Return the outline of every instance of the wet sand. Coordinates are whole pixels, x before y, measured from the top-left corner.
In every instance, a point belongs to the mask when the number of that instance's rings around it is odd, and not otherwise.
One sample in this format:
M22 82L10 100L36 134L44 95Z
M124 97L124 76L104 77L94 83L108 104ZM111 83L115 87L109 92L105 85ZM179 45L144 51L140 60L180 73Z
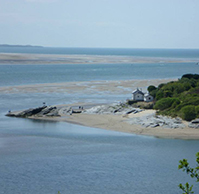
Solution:
M152 80L130 80L108 81L93 81L77 82L55 83L38 84L30 85L10 86L4 87L0 87L0 93L32 93L66 93L73 94L77 93L94 94L102 92L104 92L107 94L129 94L129 95L131 99L131 95L132 91L139 87L140 89L141 87L144 92L146 92L149 85L153 85L157 86L162 83L165 83L170 81L174 81L174 79L156 79Z
M0 53L0 64L24 64L28 65L35 64L106 64L127 63L173 63L198 62L198 60L196 59L176 58L160 57L145 57L125 56L103 55L69 55L47 54L31 54L9 53Z

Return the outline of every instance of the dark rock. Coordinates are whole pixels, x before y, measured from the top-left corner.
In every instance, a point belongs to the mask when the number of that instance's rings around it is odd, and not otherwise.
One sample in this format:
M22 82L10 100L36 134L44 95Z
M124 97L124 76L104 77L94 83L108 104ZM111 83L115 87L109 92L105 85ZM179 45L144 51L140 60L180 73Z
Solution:
M199 124L199 119L194 119L196 120L192 120L191 123L194 124Z
M46 108L42 110L42 111L37 114L37 116L41 117L49 114L53 112L55 112L53 111L57 109L57 107L46 107Z
M158 123L153 123L155 124L151 124L150 127L154 128L160 126Z
M138 113L137 112L134 108L133 110L131 110L127 112L126 113L126 114L130 114L134 112L134 113Z
M5 115L6 116L15 117L15 113L10 112Z
M20 112L14 113L15 112L11 112L7 114L6 115L6 116L19 117L27 117L35 115L39 113L48 106L43 106L41 107L35 108L31 108Z
M188 126L191 128L199 128L199 119L194 119L196 120L192 120L189 124Z
M72 113L82 113L82 110L72 110Z

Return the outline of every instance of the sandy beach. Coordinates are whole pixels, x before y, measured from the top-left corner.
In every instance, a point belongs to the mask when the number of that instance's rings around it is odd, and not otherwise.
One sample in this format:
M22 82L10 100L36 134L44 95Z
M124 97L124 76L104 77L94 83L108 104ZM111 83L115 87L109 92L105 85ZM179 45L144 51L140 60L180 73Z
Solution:
M125 56L103 55L77 55L45 54L33 54L11 53L0 53L0 64L24 64L28 65L35 64L84 64L117 64L126 63L124 64L131 63L175 63L198 62L198 59L179 58L157 57L145 57Z
M114 104L108 104L104 105L100 104L76 103L75 104L61 105L57 105L46 107L51 108L58 111L54 116L50 116L45 114L35 115L27 117L27 118L31 119L51 121L60 122L69 122L69 123L81 125L89 127L98 128L126 133L130 133L138 135L152 136L158 138L181 139L192 140L194 139L199 140L199 128L193 128L189 127L189 122L183 121L178 126L178 124L173 127L171 127L175 123L172 118L166 119L169 117L165 117L166 123L161 126L155 126L155 127L143 125L143 124L148 122L147 118L152 118L149 122L153 122L153 118L157 117L156 115L156 111L151 109L140 109L140 111L127 114L124 112L115 113L111 112L108 113L103 111L98 113L89 111L96 107L112 107ZM80 105L84 107L83 113L77 113ZM135 118L140 120L144 122L131 122ZM23 111L17 111L11 113L16 115ZM76 111L71 114L68 110L71 109ZM167 121L172 123L168 125Z
M137 117L141 118L153 114L155 114L155 110L145 110L137 114L122 115L100 114L79 114L65 115L61 115L61 117L29 117L32 119L47 120L52 121L63 122L67 122L71 123L85 126L110 130L127 133L130 133L138 135L152 136L158 138L182 139L190 140L193 139L199 139L199 129L192 128L188 127L188 122L184 121L183 120L183 124L185 124L185 128L173 128L157 127L153 128L149 127L145 127L141 125L137 124L130 124L126 121L130 118Z

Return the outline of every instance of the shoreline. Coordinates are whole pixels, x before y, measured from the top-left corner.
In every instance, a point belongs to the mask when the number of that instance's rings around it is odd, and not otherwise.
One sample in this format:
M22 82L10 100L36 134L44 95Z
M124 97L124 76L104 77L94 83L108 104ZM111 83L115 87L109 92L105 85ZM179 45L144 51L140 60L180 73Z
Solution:
M153 57L146 57L128 56L106 55L96 55L66 54L38 54L16 53L0 53L0 65L12 64L21 65L32 65L37 64L35 65L43 64L41 65L47 64L45 65L52 64L105 64L117 64L126 63L124 64L133 63L188 63L192 62L197 63L199 59L185 58Z
M166 128L162 126L158 126L153 128L140 125L136 124L136 122L132 122L132 119L136 117L142 120L148 122L144 116L149 115L149 116L155 113L145 110L140 113L124 115L125 114L85 114L87 113L79 114L69 114L65 115L61 113L61 117L31 117L31 119L35 119L51 121L56 121L69 122L75 124L91 127L117 131L134 134L141 135L153 136L159 138L186 139L199 139L199 129L193 128L188 127L188 123L183 121L185 127L181 129L182 128ZM105 81L96 81L74 82L58 83L38 84L30 85L14 86L0 87L0 92L5 94L30 93L59 93L60 95L64 93L70 94L78 96L78 95L83 93L86 95L93 95L104 93L104 92L109 95L119 95L121 94L131 99L131 91L139 87L142 87L143 91L146 91L148 85L153 85L158 86L159 84L171 81L175 81L175 79L155 79L153 80L127 80ZM100 104L94 99L89 102L85 101L81 103L77 101L75 104L63 105L56 105L57 108L69 106L76 106L74 107L83 106L89 108ZM102 105L107 103L99 103Z
M88 127L109 130L120 132L133 134L137 135L150 136L157 138L170 139L174 139L195 140L199 140L199 129L189 128L188 126L188 122L184 121L186 123L186 127L182 129L180 128L175 129L160 127L153 128L149 127L144 127L140 125L133 124L129 124L125 121L126 119L127 118L121 115L109 115L103 114L105 115L83 114L74 114L64 117L58 117L54 118L44 117L30 117L29 119L43 120L46 121L67 122L73 124L80 125Z
M78 113L68 114L70 113L62 110L66 109L69 110L69 107L77 107L80 105L84 105L88 110L95 105L79 103L64 105L53 106L58 110L58 116L47 116L43 114L39 116L35 115L26 117L26 118L36 120L50 121L61 122L66 122L78 125L89 127L102 129L109 130L138 135L150 136L158 138L173 139L195 140L199 140L199 128L190 128L188 125L189 123L185 121L182 121L183 128L180 127L176 128L170 128L163 126L151 127L147 127L137 123L130 123L129 120L136 118L141 119L145 121L146 117L151 116L155 116L155 110L149 109L143 109L137 113L123 114L123 112L120 114L108 114L105 112L101 114L89 112ZM12 112L12 114L18 114L20 111L16 112Z

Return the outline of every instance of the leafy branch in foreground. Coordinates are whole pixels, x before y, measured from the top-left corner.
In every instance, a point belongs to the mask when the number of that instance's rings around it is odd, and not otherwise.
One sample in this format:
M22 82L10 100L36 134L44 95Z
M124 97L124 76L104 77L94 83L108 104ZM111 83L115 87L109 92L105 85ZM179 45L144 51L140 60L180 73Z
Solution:
M195 168L190 167L189 162L185 159L179 161L180 165L179 163L178 169L182 169L185 172L190 175L191 178L195 178L197 183L198 181L199 183L199 152L197 153L196 154L196 163L197 163ZM179 188L185 193L182 194L193 194L194 192L192 191L193 185L190 186L189 183L184 184L186 185L179 184Z

